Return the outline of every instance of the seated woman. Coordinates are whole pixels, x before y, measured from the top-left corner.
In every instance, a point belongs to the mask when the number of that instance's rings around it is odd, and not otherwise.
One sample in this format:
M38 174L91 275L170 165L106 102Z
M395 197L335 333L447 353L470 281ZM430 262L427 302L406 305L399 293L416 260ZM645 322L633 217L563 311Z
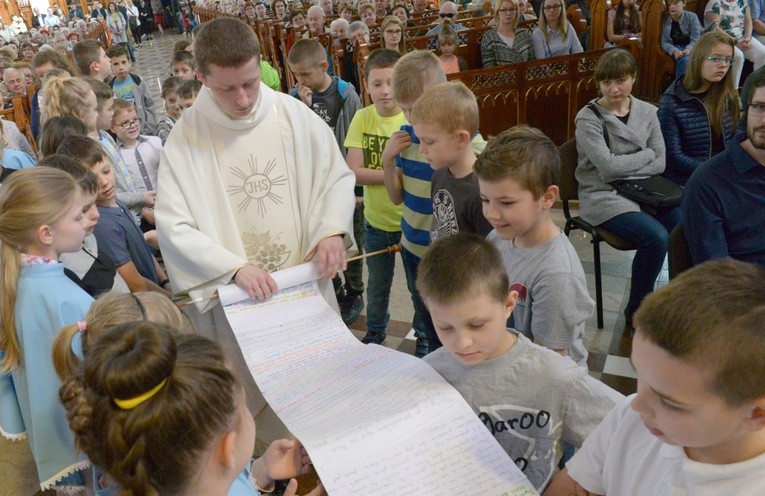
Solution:
M595 69L594 78L602 95L580 110L575 118L578 161L576 176L579 183L580 216L592 225L603 227L638 247L633 260L629 301L625 310L627 328L631 330L632 316L645 296L652 291L666 255L669 233L680 221L680 208L661 210L654 214L643 211L638 204L620 195L609 183L616 180L631 178L645 178L663 173L665 168L665 147L655 107L630 96L637 72L637 63L628 50L614 49L602 55Z
M532 34L532 44L535 58L539 59L555 57L582 52L582 47L575 30L565 16L566 8L564 0L545 0L542 9L542 15L539 19L539 24Z
M673 83L661 97L658 115L666 147L666 177L684 186L694 170L705 161L724 150L736 131L739 115L738 94L733 84L731 66L735 43L733 39L717 29L702 36L693 51L689 71Z
M404 25L400 19L392 14L384 18L380 26L381 40L381 48L391 49L402 54L406 53L406 47L404 37Z
M481 55L483 67L490 67L523 62L534 59L531 35L528 30L521 28L516 29L519 21L519 9L518 0L498 0L495 14L496 28L487 31L483 36L481 43Z
M289 21L286 19L287 13L287 5L285 0L274 0L271 6L272 13L275 19L284 22Z
M409 26L411 25L409 9L404 3L397 3L393 8L391 12L392 14L400 19L404 26Z
M735 40L736 44L734 51L734 61L731 69L734 84L738 89L745 59L752 61L755 71L765 65L765 45L752 36L753 24L749 3L738 0L709 0L705 8L704 16L707 27L714 24Z
M607 28L607 39L609 43L605 46L615 46L623 43L633 38L641 38L642 34L642 29L641 14L634 0L622 0L617 6L612 8L608 11Z

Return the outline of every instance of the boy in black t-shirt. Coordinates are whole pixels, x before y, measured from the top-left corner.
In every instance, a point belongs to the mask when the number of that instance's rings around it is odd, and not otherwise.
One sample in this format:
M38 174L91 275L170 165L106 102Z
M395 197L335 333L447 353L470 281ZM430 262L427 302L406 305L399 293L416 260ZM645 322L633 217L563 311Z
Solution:
M288 56L288 64L298 83L289 93L304 102L332 128L342 155L347 156L344 144L346 135L351 122L357 110L361 109L361 103L353 85L339 78L328 74L328 64L324 48L318 41L311 39L303 39L296 42L291 49ZM360 260L348 263L348 269L344 272L345 286L338 275L333 281L343 320L347 326L357 320L363 307L363 300L362 296L364 289L362 277L363 264ZM363 229L363 208L361 188L357 186L357 200L354 215L354 235L357 245L361 250Z

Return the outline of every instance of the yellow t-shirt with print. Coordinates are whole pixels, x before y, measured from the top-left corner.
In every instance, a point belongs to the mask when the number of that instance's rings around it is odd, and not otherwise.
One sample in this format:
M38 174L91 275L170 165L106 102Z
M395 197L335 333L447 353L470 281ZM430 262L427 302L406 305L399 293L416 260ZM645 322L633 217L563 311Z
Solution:
M359 148L363 150L364 165L367 169L383 170L382 153L391 135L398 130L405 121L403 112L391 117L383 117L379 115L374 104L356 112L348 130L344 144L345 148ZM403 212L403 205L395 205L390 201L385 185L364 185L364 215L367 222L375 228L388 232L394 232L401 231L401 220Z

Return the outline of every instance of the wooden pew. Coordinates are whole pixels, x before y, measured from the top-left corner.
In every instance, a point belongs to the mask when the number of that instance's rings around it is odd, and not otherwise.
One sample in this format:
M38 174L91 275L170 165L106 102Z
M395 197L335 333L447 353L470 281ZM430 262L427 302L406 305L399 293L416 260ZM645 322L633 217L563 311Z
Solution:
M540 129L559 145L574 137L574 119L578 111L589 101L597 95L597 89L592 78L597 61L606 50L596 50L566 56L490 68L466 71L449 75L448 80L461 81L473 91L479 104L481 134L486 138L493 136L514 125L527 124Z
M674 60L664 52L661 46L661 36L665 7L664 0L643 0L641 7L644 23L642 36L643 50L642 57L638 59L639 69L638 77L639 82L637 95L643 99L657 103L667 83L674 78Z
M0 119L5 119L9 121L13 121L17 126L20 132L27 138L35 153L37 152L35 141L31 131L30 115L25 110L24 100L28 97L20 96L11 98L12 108L6 109L0 109Z

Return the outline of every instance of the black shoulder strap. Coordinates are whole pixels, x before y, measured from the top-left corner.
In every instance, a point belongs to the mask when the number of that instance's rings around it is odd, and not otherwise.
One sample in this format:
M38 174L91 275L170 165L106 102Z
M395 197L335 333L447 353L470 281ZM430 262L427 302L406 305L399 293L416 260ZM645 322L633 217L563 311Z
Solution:
M594 113L601 123L604 139L606 144L610 149L610 144L609 135L607 129L606 124L601 114L593 103L588 103L586 106Z

